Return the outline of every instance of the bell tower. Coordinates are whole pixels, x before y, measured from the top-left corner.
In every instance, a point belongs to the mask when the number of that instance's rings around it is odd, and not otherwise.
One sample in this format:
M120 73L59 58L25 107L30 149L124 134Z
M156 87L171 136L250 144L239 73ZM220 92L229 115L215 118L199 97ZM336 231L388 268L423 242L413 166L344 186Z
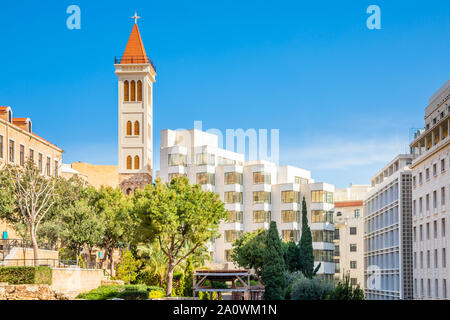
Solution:
M132 194L136 188L142 188L147 184L152 184L153 134L153 83L155 82L156 72L154 64L146 54L137 24L137 13L132 17L135 21L125 50L122 57L115 57L115 72L118 77L118 160L119 186L125 194Z

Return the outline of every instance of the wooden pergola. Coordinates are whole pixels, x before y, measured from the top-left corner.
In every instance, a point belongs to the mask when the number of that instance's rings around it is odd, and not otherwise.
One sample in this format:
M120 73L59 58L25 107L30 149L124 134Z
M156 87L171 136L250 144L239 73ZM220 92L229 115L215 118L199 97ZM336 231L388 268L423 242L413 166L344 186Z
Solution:
M193 278L193 297L196 297L197 292L224 292L229 293L238 292L244 294L244 300L249 300L250 282L250 272L247 270L195 270ZM221 282L225 283L227 282L231 282L231 288L213 288L213 281ZM236 280L242 285L240 287L236 286ZM205 286L206 280L209 280L209 286Z

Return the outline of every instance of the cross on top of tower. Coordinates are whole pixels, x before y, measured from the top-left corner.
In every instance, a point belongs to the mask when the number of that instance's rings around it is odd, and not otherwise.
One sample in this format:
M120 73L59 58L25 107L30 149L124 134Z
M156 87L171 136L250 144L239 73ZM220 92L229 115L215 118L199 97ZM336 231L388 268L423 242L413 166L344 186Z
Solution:
M141 18L139 17L141 16L137 16L137 13L136 10L134 16L130 17L133 19L135 19L135 24L137 24L137 19Z

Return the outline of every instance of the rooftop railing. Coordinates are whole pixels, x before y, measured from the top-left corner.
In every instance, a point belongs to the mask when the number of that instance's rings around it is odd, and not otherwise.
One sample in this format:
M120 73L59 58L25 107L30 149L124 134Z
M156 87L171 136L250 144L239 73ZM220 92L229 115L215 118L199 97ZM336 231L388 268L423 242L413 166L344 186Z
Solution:
M124 57L120 56L116 56L114 59L114 63L117 64L140 64L147 63L151 64L151 65L156 72L156 68L153 62L150 57L138 56L126 56Z

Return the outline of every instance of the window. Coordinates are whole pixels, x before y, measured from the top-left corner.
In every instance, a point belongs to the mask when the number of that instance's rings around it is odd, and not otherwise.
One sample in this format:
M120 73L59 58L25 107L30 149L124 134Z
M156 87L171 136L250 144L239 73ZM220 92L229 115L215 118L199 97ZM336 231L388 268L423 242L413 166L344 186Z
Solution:
M294 222L298 223L300 220L300 213L299 211L289 210L282 210L282 223L290 223Z
M44 172L43 171L43 157L42 153L39 153L38 156L38 168L40 173Z
M446 268L446 248L442 248L442 258L441 256L442 262L442 267L445 268Z
M140 161L139 156L136 155L134 158L134 168L135 170L139 170L140 168Z
M422 180L422 174L420 171L419 176L419 184L423 184L422 183L423 178Z
M356 286L357 284L357 278L351 278L350 281L352 286Z
M131 170L132 168L132 158L131 156L127 156L126 162L126 166L128 170Z
M132 135L132 123L131 121L127 121L126 129L126 133L129 137L130 136Z
M207 173L203 172L201 173L197 173L197 184L203 185L207 184L211 185L215 185L215 174L213 173Z
M270 184L271 182L271 176L269 173L259 172L253 172L253 183L256 184Z
M225 230L225 241L229 243L229 242L233 242L238 239L242 236L242 231L230 230Z
M3 158L4 157L3 148L3 137L4 136L0 135L0 158Z
M230 192L226 192L224 193L225 199L225 203L241 203L242 205L243 200L242 196L242 192L238 192L232 191Z
M414 227L413 230L413 242L416 242L417 238L416 240L416 227Z
M420 284L421 292L421 296L424 296L424 286L423 279L420 279Z
M443 298L447 298L447 286L446 279L441 280L443 281L442 288L443 294Z
M134 124L134 135L138 135L137 136L140 134L140 123L137 121L135 121Z
M34 161L34 150L33 149L29 149L29 159L32 161Z
M434 239L437 239L438 232L437 228L438 229L437 225L437 221L436 219L433 223L433 229L434 235Z
M335 229L334 232L334 240L339 240L340 238L339 233L340 229Z
M256 211L253 211L253 222L256 223L265 223L263 222L269 223L271 220L271 211L258 210L254 210Z
M340 248L338 244L336 244L335 247L334 252L334 256L336 257L340 256Z
M20 145L19 158L19 162L20 166L24 166L25 160L25 154L24 156L25 151L24 148L26 148L22 145Z
M430 268L430 250L427 250L427 268Z
M234 261L232 259L232 250L226 250L224 251L225 261L230 262Z
M243 175L242 173L234 172L226 172L225 175L225 184L237 184L242 185L243 181Z
M297 177L296 175L294 182L297 184L308 184L308 179L300 177Z
M431 297L431 280L429 279L427 279L427 293L428 297Z
M436 209L437 207L437 191L433 191L433 209Z
M243 212L241 211L228 211L228 215L227 222L230 223L243 223Z
M214 166L215 164L215 158L214 154L204 153L200 153L196 154L196 164L199 165L210 165Z
M360 209L355 209L354 212L354 216L355 218L359 218L360 216Z
M126 79L126 81L124 81L124 101L129 101L129 83Z
M333 243L334 237L334 231L324 230L312 230L312 241L315 242L322 242Z
M50 157L47 157L46 162L46 175L49 176L51 175L51 162L50 164L51 160Z
M137 101L142 101L142 84L141 80L138 80L137 83Z
M350 235L356 235L357 233L357 227L350 227L350 231L349 229L350 233Z
M430 198L429 200L429 194L427 194L426 197L426 205L425 210L428 211L429 211L429 206L430 202L429 204L430 200L429 202Z
M414 176L413 179L413 187L416 187L416 176Z
M441 237L445 237L446 236L445 231L446 228L445 223L445 218L442 218L441 223Z
M423 199L421 196L419 199L419 211L421 215L423 211Z
M421 251L420 254L420 268L423 269L423 251Z
M311 191L311 196L312 202L317 203L333 203L333 194L334 193L321 190L314 190L316 191Z
M350 261L350 268L352 269L356 269L357 267L357 261Z
M269 203L270 205L271 201L271 194L270 192L260 191L255 191L257 192L253 192L253 202L254 204Z
M423 227L421 224L419 227L419 240L422 241L423 239Z
M334 262L334 254L333 250L313 250L314 260L314 261L321 262Z
M357 250L357 244L350 244L350 252L356 252Z
M299 197L300 199L299 193L298 191L282 191L282 203L299 203Z
M445 159L441 159L441 172L444 172L445 170Z
M416 213L416 200L413 200L413 214L415 217Z
M134 80L132 80L131 83L130 87L131 95L131 99L129 100L133 101L136 101L136 85Z
M434 251L434 268L438 268L438 251L436 248Z
M54 163L54 176L57 177L59 176L59 172L58 171L59 167L58 164L58 160L55 160Z
M416 252L414 252L413 259L413 264L415 270L417 267L417 257Z
M429 228L430 226L428 222L426 225L426 239L429 240L430 238L430 228Z
M429 180L430 177L429 172L429 168L427 168L425 172L426 172L426 180Z
M168 157L168 165L171 166L186 166L187 160L187 156L183 154L179 154L178 153L174 154L169 154Z
M433 164L433 176L436 176L437 174L437 165L435 164Z
M333 223L333 212L331 211L316 210L312 210L311 212L312 220L311 218L312 223Z
M445 187L442 187L441 190L441 205L445 205Z
M299 230L282 230L282 240L286 242L297 242L299 239Z

